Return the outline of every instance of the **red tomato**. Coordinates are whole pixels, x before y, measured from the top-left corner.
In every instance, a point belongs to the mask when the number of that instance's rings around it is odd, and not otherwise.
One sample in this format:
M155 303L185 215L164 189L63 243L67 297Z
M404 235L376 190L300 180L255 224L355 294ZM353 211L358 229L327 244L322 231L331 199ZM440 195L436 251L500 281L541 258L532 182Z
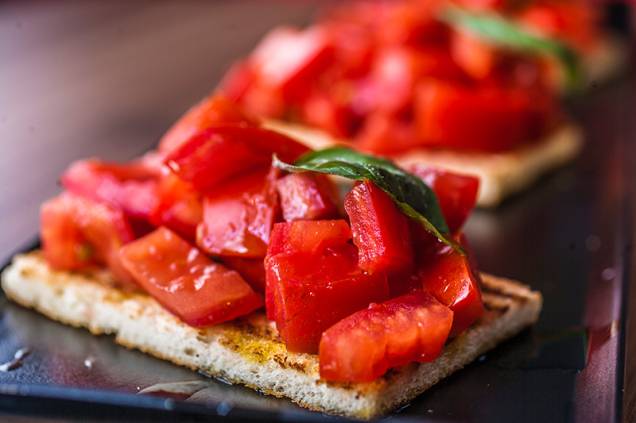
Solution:
M268 175L267 171L259 170L243 176L215 189L207 194L204 198L203 221L197 228L197 245L209 254L217 256L239 256L247 258L261 258L265 256L272 227L279 211L277 198L272 177Z
M312 28L301 31L287 27L279 27L267 34L257 47L251 56L251 64L257 73L260 84L270 87L279 92L288 100L303 97L307 91L307 87L329 64L332 59L333 50L326 32L319 28Z
M326 330L321 337L319 353L321 378L330 381L355 382L370 382L382 375L390 368L404 365L414 361L421 362L433 361L439 356L448 337L453 321L453 312L447 307L441 304L432 295L422 292L417 292L395 298L380 304L372 304L367 308L345 318Z
M447 82L429 80L422 84L417 94L415 113L419 136L426 146L466 150L500 151L512 149L522 143L533 140L545 132L553 116L551 107L543 107L546 103L541 101L540 93L519 89L511 89L490 85L469 87Z
M450 50L452 57L456 63L460 65L464 71L472 77L479 80L488 77L494 70L499 52L492 46L469 33L461 31L453 33L450 46Z
M347 243L351 239L352 235L349 226L345 220L341 219L337 220L304 220L281 223L276 223L273 228L270 241L267 252L270 256L285 252L290 252L319 253L327 248L340 246Z
M254 290L260 294L265 294L265 271L263 259L253 259L238 257L228 257L223 257L223 262L231 269L237 271Z
M228 269L222 265L214 262L169 229L161 227L153 232L121 248L120 253L123 264L145 290L167 309L185 322L193 326L209 326L245 315L261 307L262 300L242 278L237 272Z
M269 307L273 301L274 310L268 313L275 318L280 336L290 351L313 353L317 352L320 338L323 331L341 319L360 309L367 307L370 302L385 300L388 296L388 288L385 275L381 273L371 275L363 273L357 266L355 247L349 244L345 244L340 247L327 249L317 255L298 252L277 254L266 258L267 289L272 291Z
M287 162L293 162L302 154L308 151L307 147L282 134L260 128L233 125L235 126L218 126L206 129L191 138L179 148L168 155L165 162L175 174L185 181L191 183L195 189L204 192L210 190L220 183L247 171L264 167L269 165L273 154L277 154L280 159Z
M234 63L224 76L218 87L218 91L224 96L230 100L236 102L240 102L241 100L253 85L256 77L256 75L249 61L246 60Z
M182 180L172 173L168 173L159 180L157 192L158 198L158 203L151 217L151 222L156 226L165 226L174 231L184 238L189 241L194 242L196 237L196 226L203 221L203 208L201 195L189 184Z
M334 137L343 138L350 137L358 119L353 113L349 104L349 99L339 99L336 94L331 94L322 89L310 93L301 106L301 111L302 119L306 124L323 129ZM342 82L336 87L328 91L339 91L344 85L351 85L346 82Z
M416 147L420 144L416 131L412 124L406 123L392 115L383 113L371 113L366 119L363 127L356 137L356 146L361 150L370 152L374 154L387 155L394 154L406 151Z
M435 193L447 224L451 232L455 232L461 228L476 204L479 185L479 180L477 177L455 173L450 171L418 165L415 165L408 170L423 180Z
M158 169L146 166L143 161L126 164L119 164L103 162L95 159L88 159L75 162L65 171L61 178L62 185L69 191L77 195L122 209L125 214L136 224L148 222L151 214L157 203L157 187Z
M281 208L283 217L286 221L312 219L323 219L336 216L338 215L338 209L334 199L337 197L337 189L328 177L324 175L305 173L293 173L283 177L276 182L276 188L279 195Z
M344 206L350 220L354 244L359 248L359 267L371 273L402 270L411 266L413 257L408 218L399 210L390 197L370 181L365 181L358 184L349 192L345 198Z
M445 247L438 255L432 257L422 266L417 275L424 290L434 296L439 301L450 308L454 313L452 336L459 335L481 317L484 311L480 290L480 283L479 274L473 270L469 257L460 254Z
M130 286L132 282L130 276L121 266L117 253L121 246L133 240L134 236L126 218L120 210L104 204L95 202L69 193L64 193L43 204L41 208L41 238L44 255L51 267L62 270L77 270L86 269L96 265L108 265L117 281L124 285Z
M188 110L166 133L159 142L159 150L165 154L172 152L188 141L190 138L204 130L213 126L230 124L243 125L255 125L259 122L254 118L249 116L236 105L222 95L214 94L205 98Z

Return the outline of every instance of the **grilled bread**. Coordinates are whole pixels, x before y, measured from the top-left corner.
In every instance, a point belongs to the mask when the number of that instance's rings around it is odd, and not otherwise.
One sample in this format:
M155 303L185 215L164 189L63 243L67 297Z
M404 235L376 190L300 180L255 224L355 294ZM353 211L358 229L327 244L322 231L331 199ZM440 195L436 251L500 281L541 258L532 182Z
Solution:
M483 318L460 336L448 342L441 356L429 363L409 365L392 370L372 383L330 383L320 379L318 355L287 352L274 327L261 312L227 323L204 329L188 326L166 311L152 298L144 294L127 292L117 289L107 270L86 274L53 271L38 251L15 257L12 264L2 274L2 287L9 298L23 306L32 308L52 319L74 326L86 328L94 334L113 334L117 343L214 377L220 377L233 383L242 384L267 394L289 398L296 403L312 410L358 418L369 419L389 412L408 402L445 377L467 365L479 356L536 321L542 307L542 298L540 294L517 282L483 274L483 296L486 312Z

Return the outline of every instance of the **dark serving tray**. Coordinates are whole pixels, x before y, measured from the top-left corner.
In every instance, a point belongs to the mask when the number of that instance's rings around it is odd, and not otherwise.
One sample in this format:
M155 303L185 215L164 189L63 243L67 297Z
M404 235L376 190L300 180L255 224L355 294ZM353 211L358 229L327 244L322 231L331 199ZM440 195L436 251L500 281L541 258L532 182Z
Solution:
M636 122L629 114L636 110L635 79L626 76L571 101L572 112L587 134L585 151L574 163L546 177L524 194L511 199L495 211L476 211L466 229L483 271L524 281L543 293L545 304L539 323L445 380L387 419L399 421L501 421L530 422L541 421L609 422L621 420L624 382L628 284L632 268L630 263L634 213L631 181L636 180ZM172 393L139 394L140 390L161 383L208 381L190 371L116 345L109 336L92 336L86 331L60 325L0 297L0 363L10 361L18 349L27 347L31 352L14 371L0 371L0 413L7 413L81 419L154 420L163 419L248 421L252 420L325 421L333 418L300 409L288 401L264 396L245 388L211 380L191 396ZM256 2L245 2L249 7L258 8Z

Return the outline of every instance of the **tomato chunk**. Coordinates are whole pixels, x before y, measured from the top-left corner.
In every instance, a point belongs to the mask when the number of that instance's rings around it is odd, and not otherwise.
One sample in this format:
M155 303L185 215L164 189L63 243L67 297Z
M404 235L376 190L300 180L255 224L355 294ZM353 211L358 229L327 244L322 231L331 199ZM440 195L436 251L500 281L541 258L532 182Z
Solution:
M307 173L295 173L284 176L276 182L276 186L279 196L283 218L287 221L303 219L322 219L337 216L338 212L335 200L337 193L336 188L326 176Z
M453 312L426 292L417 292L395 298L380 304L371 304L368 308L343 319L325 331L321 338L319 355L321 378L331 381L354 382L367 382L375 380L390 368L404 365L414 361L425 362L435 360L440 354L449 334L453 320Z
M480 288L480 277L473 264L470 255L463 255L443 246L438 253L430 258L426 262L419 270L416 275L424 291L428 292L443 304L449 307L454 313L452 336L458 335L469 327L483 315L484 310Z
M208 253L217 256L239 256L249 258L261 258L265 256L271 230L279 210L273 181L266 170L260 170L246 175L208 193L204 198L203 221L197 228L197 245Z
M265 271L263 259L256 259L237 257L228 257L223 257L223 261L229 268L238 272L252 288L255 291L261 294L265 294Z
M45 258L51 267L61 270L83 270L99 265L108 265L117 281L124 285L131 286L132 282L130 276L121 266L117 252L121 246L133 240L134 234L121 210L68 193L64 193L42 204L40 213L41 225L41 240Z
M390 197L370 181L365 181L355 186L346 196L344 206L350 220L354 244L359 248L359 267L369 272L396 271L402 270L412 265L413 255L411 244L408 218L399 210Z
M285 252L294 252L319 253L327 248L340 246L348 242L352 236L350 228L346 221L342 219L334 220L297 221L282 223L276 223L272 231L271 238L268 248L268 255L273 255Z
M414 165L408 170L422 179L435 193L439 202L440 207L451 232L455 232L461 228L476 204L479 185L479 179L473 176L460 174L445 170L418 165Z
M357 267L355 247L347 243L340 247L328 249L318 254L311 254L299 252L279 254L266 258L266 272L269 301L268 307L273 305L274 310L269 313L275 320L281 337L290 351L316 353L322 332L338 321L354 312L367 307L369 303L388 299L388 287L384 273L366 274Z
M251 57L251 62L257 72L260 83L281 92L286 99L294 99L303 96L306 91L306 87L329 63L333 54L329 39L325 31L316 28L300 31L293 28L286 27L275 29L268 34L257 47Z
M145 290L167 309L185 322L193 326L208 326L230 320L247 314L262 306L262 300L243 279L237 272L228 269L224 266L214 262L173 232L163 226L153 232L121 248L120 253L123 264Z
M159 180L157 190L157 204L151 216L151 222L156 226L165 226L174 231L184 238L189 241L194 242L196 237L196 227L203 219L203 208L201 195L189 184L182 180L172 173L168 173Z
M62 185L70 192L95 201L102 202L121 209L135 223L148 222L151 214L156 206L157 196L157 187L158 169L145 165L143 161L126 164L119 164L103 162L95 159L88 159L75 162L64 172L61 179Z
M183 180L192 184L196 190L205 192L213 188L220 183L245 172L269 165L273 154L277 154L283 161L292 162L309 149L290 138L276 132L254 127L235 126L215 126L198 133L189 139L182 145L167 156L166 163L171 170Z
M210 95L202 100L187 111L166 133L159 142L159 150L165 154L176 149L189 140L194 135L212 126L226 124L249 125L256 125L257 121L253 117L249 116L236 105L226 98L220 95Z

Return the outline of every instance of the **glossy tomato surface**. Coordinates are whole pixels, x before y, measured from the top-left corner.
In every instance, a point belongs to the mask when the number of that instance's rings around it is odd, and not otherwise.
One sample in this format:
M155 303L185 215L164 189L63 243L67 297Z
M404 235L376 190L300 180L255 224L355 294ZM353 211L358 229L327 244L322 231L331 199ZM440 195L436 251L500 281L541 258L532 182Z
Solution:
M283 217L286 221L301 220L324 219L338 216L338 209L336 203L337 193L337 189L327 176L318 174L304 173L294 173L282 177L276 183L276 188L279 195L281 209Z
M197 133L166 157L166 164L175 174L201 192L209 191L221 182L225 182L248 171L269 166L273 154L277 155L282 161L293 162L302 154L308 151L307 147L288 137L279 133L256 127L236 125L213 126Z
M227 267L238 272L253 289L260 294L265 294L265 285L266 281L264 264L264 260L261 258L251 259L253 258L247 258L227 256L223 258L223 263L227 265Z
M344 205L350 220L354 243L359 248L359 266L366 271L371 272L400 271L411 266L413 258L408 218L400 211L389 196L369 180L358 184L346 195Z
M320 342L320 374L323 379L331 381L366 382L372 381L382 375L390 368L404 365L414 361L421 362L432 361L438 357L448 337L453 321L453 312L429 294L421 291L395 298L380 304L372 304L367 308L343 319L325 331Z
M176 232L182 237L189 241L194 242L196 237L196 228L203 219L203 204L202 195L193 188L192 185L182 180L171 172L166 172L159 180L157 188L157 199L156 206L151 215L150 221L156 226L165 226Z
M120 251L123 264L141 286L162 305L185 322L193 326L207 326L227 321L254 311L262 306L262 299L243 279L238 273L212 261L196 248L165 227L161 227L153 232L124 246Z
M346 221L342 219L336 220L303 220L290 222L276 223L273 229L270 242L268 248L268 255L273 255L285 252L298 252L319 254L327 248L340 246L348 242L353 237L349 226Z
M271 175L268 170L262 170L243 175L226 184L211 191L204 197L203 222L197 227L197 245L209 254L216 256L238 256L248 258L261 258L265 256L270 237L270 232L279 212L277 197Z

